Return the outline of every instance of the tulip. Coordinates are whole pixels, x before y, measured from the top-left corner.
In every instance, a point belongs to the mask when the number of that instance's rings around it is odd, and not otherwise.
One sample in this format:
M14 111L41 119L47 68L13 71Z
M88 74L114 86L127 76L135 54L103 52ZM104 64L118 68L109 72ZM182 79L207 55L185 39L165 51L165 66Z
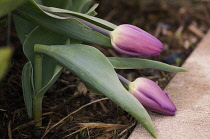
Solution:
M156 38L150 34L139 28L135 26L126 24L122 24L124 25L121 25L116 28L110 33L112 45L113 45L114 49L120 52L128 55L137 56L156 56L160 54L163 50L162 43Z
M139 101L145 108L146 109L157 113L174 116L175 114L176 108L172 101L170 99L167 93L162 90L156 83L146 78L137 78L135 81L130 83L129 86L129 90Z
M68 17L76 19L85 25L92 29L105 35L110 37L113 48L121 53L134 56L156 56L160 54L163 50L163 47L161 42L156 38L150 34L139 28L135 26L127 24L124 24L117 27L112 31L108 30L107 29L90 22L87 19L85 20L79 17L74 16L65 14L62 14L62 17ZM52 9L48 7L42 6L44 5L39 5L39 7L45 11L50 12L52 12ZM99 21L99 23L101 22L103 21ZM99 19L94 19L97 20Z

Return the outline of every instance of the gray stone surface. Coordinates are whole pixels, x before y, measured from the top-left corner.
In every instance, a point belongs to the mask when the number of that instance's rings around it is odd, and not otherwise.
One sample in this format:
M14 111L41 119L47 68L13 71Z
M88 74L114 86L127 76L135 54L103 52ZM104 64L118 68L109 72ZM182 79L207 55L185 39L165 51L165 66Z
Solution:
M174 78L173 78L165 89L165 91L169 93L169 95L175 104L178 109L175 116L166 116L150 113L158 139L210 139L210 30L193 52L188 58L182 67L183 67L189 70L189 72L181 73L177 73ZM138 124L134 131L130 136L129 139L154 139L142 126Z

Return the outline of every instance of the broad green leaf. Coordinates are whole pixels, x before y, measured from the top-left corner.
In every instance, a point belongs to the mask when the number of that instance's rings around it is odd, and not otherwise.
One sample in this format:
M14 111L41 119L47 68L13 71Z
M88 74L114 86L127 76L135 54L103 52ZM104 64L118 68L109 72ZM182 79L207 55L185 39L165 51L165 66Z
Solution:
M83 13L87 12L89 8L92 1L93 0L44 0L43 3L46 6L50 7L54 7L58 8L65 9L72 11Z
M46 0L32 0L30 1L34 1L38 4L44 4L42 3ZM53 0L53 1L54 1L55 0Z
M32 65L33 65L35 53L34 52L34 45L37 44L44 44L48 45L53 44L65 44L65 43L68 38L67 36L64 36L53 32L41 27L37 27L29 34L23 45L23 49L24 53L27 57L32 63ZM48 62L47 60L46 62Z
M43 0L43 4L46 6L59 8L64 9L69 9L69 11L72 6L72 0ZM79 1L81 0L77 0Z
M92 16L98 15L96 14L98 13L94 10L98 7L99 4L94 4L89 10L86 14Z
M41 90L37 93L35 97L38 98L39 98L43 97L46 92L47 90L48 92L48 90L55 82L59 77L62 72L63 67L61 65L57 64L55 68L54 66L54 71L53 75L49 76L51 77L46 78L46 77L43 79L45 83ZM46 72L48 72L46 71L48 70L43 70ZM45 73L47 74L49 73L47 73ZM49 79L51 80L48 80Z
M155 132L150 118L147 112L138 100L123 87L116 74L113 67L109 61L100 51L93 47L79 44L65 45L53 45L49 46L36 44L35 47L35 51L46 54L57 60L60 64L70 70L84 82L84 84L91 88L91 90L102 93L108 97L117 104L129 113L135 118L155 137Z
M22 83L23 93L24 101L26 106L27 112L29 117L32 118L32 104L33 100L32 99L33 89L31 80L32 72L32 66L30 62L27 62L24 66L23 70L22 71Z
M40 27L38 27L32 31L27 38L24 44L23 49L24 52L27 57L32 64L32 68L34 68L34 55L35 57L34 49L34 45L39 43L44 44L50 45L55 44L65 44L65 43L68 38L67 36L64 36L50 31ZM43 55L42 65L43 71L42 69L42 94L46 93L44 92L43 91L47 91L51 86L58 78L61 73L62 67L57 62L57 61L47 55ZM32 80L34 81L36 77L35 76ZM32 84L33 86L35 85L33 84Z
M110 62L111 62L114 68L119 69L132 69L149 68L155 69L171 72L186 72L187 70L183 68L178 67L170 65L160 62L146 59L134 58L126 58L114 57L110 57L108 58Z
M0 0L0 17L1 17L7 14L18 7L19 6L23 4L23 3L27 1L28 0Z
M23 18L50 30L56 32L60 34L66 35L74 39L86 42L97 44L99 45L111 47L111 42L110 38L102 34L91 29L78 21L78 20L70 18L68 19L59 19L53 18L47 15L41 10L33 3L28 3L16 10L15 14L16 14L22 17Z
M43 10L47 12L53 13L57 15L59 15L65 19L68 19L72 17L68 17L68 15L76 17L84 20L98 26L111 31L115 29L117 26L105 20L95 17L85 14L80 13L67 10L63 9L56 8L52 7L48 7L40 5L38 6Z
M93 0L72 0L72 6L69 10L81 13L83 13L87 12L89 8L92 1Z
M14 22L16 31L21 42L23 45L23 43L28 35L29 35L30 32L38 26L34 24L33 23L26 20L16 15L13 15ZM36 3L41 4L42 4L42 1L40 0L35 0Z
M16 15L14 15L14 20L15 28L19 38L22 43L24 42L26 38L33 29L36 28L36 25Z
M11 47L1 47L0 50L0 81L2 80L5 75L7 71L9 64L10 59L12 55L12 51Z

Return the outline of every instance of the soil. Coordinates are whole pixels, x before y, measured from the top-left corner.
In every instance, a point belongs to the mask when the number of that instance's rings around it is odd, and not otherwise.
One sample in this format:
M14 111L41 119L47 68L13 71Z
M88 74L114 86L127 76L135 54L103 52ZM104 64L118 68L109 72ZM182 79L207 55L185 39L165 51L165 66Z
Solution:
M21 72L23 67L26 62L26 58L22 51L22 45L19 41L12 24L12 31L10 37L11 41L10 44L15 50L13 57L11 61L10 68L5 78L0 84L0 139L9 138L57 138L84 139L88 138L101 139L127 138L137 123L135 119L114 103L108 99L101 95L96 95L89 92L87 90L80 80L70 72L65 69L60 77L45 95L43 102L43 126L39 128L34 128L34 121L28 118L25 107L23 97L21 85ZM169 1L151 0L147 1L131 0L117 0L113 1L105 0L94 0L100 4L97 10L99 17L114 23L118 25L123 24L133 24L143 29L157 37L164 45L164 51L160 56L154 57L146 57L152 59L179 66L181 65L207 31L210 25L210 1ZM176 73L172 73L149 69L135 69L133 70L117 70L117 72L132 81L136 78L142 76L153 80L163 89L174 75ZM106 56L113 56L128 57L118 53L112 49L108 49L98 46L94 46L103 52ZM7 45L6 28L0 28L0 45L3 46Z

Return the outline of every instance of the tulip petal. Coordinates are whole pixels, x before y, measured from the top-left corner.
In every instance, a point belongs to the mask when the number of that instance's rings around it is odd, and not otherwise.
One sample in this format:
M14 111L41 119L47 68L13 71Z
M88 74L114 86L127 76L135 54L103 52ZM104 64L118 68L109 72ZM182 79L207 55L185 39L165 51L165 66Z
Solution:
M154 112L155 112L167 115L175 115L176 108L175 106L169 97L167 93L162 90L156 83L146 78L137 78L134 82L130 83L129 87L130 91L139 101L145 108Z
M139 90L143 93L148 97L155 101L156 102L163 108L168 110L175 111L176 109L173 103L169 98L156 83L146 78L138 78L137 81L139 82L138 85L136 85L138 89Z
M139 28L131 25L125 24L117 27L115 30L111 32L112 44L114 48L118 51L122 53L131 55L136 56L155 56L160 54L160 51L161 53L163 49L162 44L159 40L150 34Z
M163 109L156 109L145 107L144 108L146 109L153 112L165 115L171 116L175 116L175 111L170 111Z
M174 116L175 115L175 111L171 111L171 110L164 109L153 100L149 98L142 93L137 92L133 92L135 93L133 94L145 108L146 109L150 111L166 115Z
M130 51L124 50L119 47L117 47L112 41L113 48L119 52L125 54L135 56L144 56L134 51Z
M162 47L162 43L156 38L152 35L145 31L135 26L127 24L125 24L123 25L131 28L137 31L143 35L146 36L152 40L156 43L158 43L156 45L160 47L162 49L161 45Z

